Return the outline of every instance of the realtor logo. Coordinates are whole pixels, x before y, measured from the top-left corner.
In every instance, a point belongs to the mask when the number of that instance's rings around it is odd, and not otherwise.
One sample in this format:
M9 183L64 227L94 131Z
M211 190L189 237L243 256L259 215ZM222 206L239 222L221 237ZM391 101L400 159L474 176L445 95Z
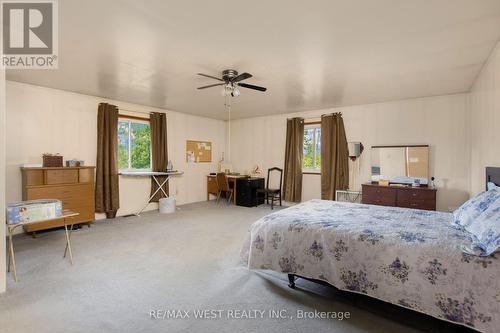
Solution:
M53 69L57 68L57 2L49 0L43 1L32 0L28 2L20 1L2 1L2 33L3 43L2 66L9 69Z

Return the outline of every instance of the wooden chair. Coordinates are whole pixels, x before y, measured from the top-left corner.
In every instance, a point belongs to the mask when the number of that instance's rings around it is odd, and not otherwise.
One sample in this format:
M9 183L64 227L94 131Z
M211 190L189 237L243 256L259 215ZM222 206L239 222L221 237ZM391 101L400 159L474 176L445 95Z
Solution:
M279 205L282 206L282 177L283 169L277 167L273 167L273 168L268 169L266 185L266 189L259 189L258 188L257 193L263 193L266 201L266 204L269 204L269 198L271 201L271 209L274 209L274 203L275 201L279 201ZM279 174L279 188L275 189L276 188L270 188L269 185L271 176L273 172L278 172Z
M227 195L229 192L229 196L227 199L228 204L230 203L232 198L234 194L234 189L229 186L229 183L227 177L225 173L217 173L216 177L218 190L217 199L217 204L223 192Z

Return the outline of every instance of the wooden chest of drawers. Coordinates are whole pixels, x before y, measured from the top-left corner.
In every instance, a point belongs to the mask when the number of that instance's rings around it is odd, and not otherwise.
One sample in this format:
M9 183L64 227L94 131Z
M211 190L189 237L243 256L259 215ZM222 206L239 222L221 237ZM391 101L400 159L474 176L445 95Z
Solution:
M396 186L379 186L378 184L362 184L362 203L378 205L399 207L429 210L436 210L436 194L437 190L434 188L424 187Z
M74 219L79 223L90 223L94 221L95 217L94 178L94 171L95 167L50 167L46 168L21 168L22 174L22 194L23 200L50 199L57 199L62 201L63 209L69 209L79 213L79 216ZM33 224L25 226L25 232L31 232L63 226L64 226L63 220L54 220L49 222Z

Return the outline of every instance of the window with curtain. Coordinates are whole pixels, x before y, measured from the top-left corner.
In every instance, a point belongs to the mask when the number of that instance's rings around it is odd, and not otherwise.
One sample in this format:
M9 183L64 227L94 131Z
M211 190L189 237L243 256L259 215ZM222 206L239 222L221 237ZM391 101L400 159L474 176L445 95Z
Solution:
M151 170L151 132L150 123L146 121L132 119L120 118L118 122L118 166L121 171L126 170L133 170L137 171L142 170Z
M308 124L306 123L304 127L304 134L303 157L303 172L321 173L321 124Z

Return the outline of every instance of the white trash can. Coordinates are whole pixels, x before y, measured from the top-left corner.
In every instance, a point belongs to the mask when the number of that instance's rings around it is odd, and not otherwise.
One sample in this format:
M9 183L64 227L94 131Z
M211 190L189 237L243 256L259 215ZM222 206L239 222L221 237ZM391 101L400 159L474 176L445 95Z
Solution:
M165 214L174 213L176 209L176 205L175 198L162 198L160 199L159 200L159 211L161 214Z

